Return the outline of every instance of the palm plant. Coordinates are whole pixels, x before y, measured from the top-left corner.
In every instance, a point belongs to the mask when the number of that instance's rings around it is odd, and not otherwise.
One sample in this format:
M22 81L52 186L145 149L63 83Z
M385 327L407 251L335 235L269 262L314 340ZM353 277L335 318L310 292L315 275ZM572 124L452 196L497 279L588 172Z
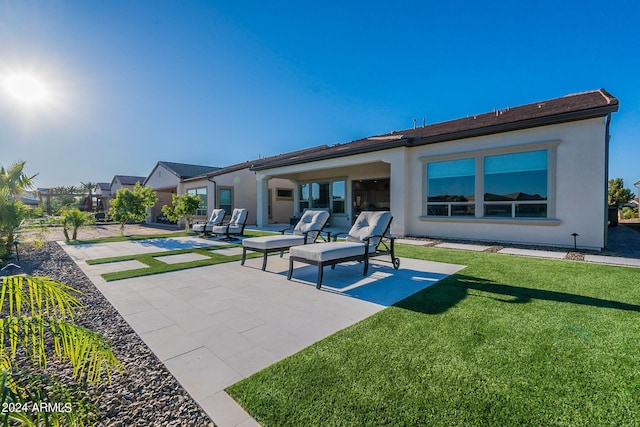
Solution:
M83 306L76 297L80 292L71 287L47 277L15 275L3 277L0 292L0 370L2 377L0 384L0 400L4 408L15 409L3 412L0 418L6 425L11 421L29 425L87 425L95 420L95 408L83 399L78 400L78 394L73 387L67 386L44 374L48 358L52 355L71 364L74 379L82 383L100 383L105 378L110 382L113 371L122 371L122 366L114 355L110 346L98 333L75 324L74 318ZM33 406L46 402L59 402L58 411L32 411ZM17 355L20 350L25 352L31 363L29 367L19 366Z
M0 244L2 244L0 251L1 252L9 253L15 237L15 233L17 228L28 215L28 211L24 204L18 201L16 201L8 194L8 190L4 189L0 189Z
M26 162L17 162L6 168L0 164L0 243L4 238L4 243L0 251L0 253L6 253L10 252L11 245L14 240L14 233L16 229L27 215L27 211L24 205L19 201L19 197L27 188L31 187L32 180L36 175L29 177L23 171Z
M95 223L92 215L81 211L76 208L71 209L67 208L61 211L61 216L60 221L63 227L63 231L66 241L73 240L77 240L77 233L79 228ZM70 238L69 232L73 232Z
M23 171L26 161L13 163L8 169L1 165L0 166L0 189L6 189L13 199L17 199L25 190L31 187L32 181L37 174L30 177L28 177Z

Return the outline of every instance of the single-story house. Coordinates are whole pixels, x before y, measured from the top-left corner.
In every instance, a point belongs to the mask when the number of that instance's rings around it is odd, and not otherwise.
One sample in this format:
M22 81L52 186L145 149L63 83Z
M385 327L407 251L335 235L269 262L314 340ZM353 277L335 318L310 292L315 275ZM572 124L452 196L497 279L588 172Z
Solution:
M110 193L111 198L115 197L116 192L121 188L127 188L131 190L135 185L137 183L143 184L145 180L145 177L134 176L120 175L115 175L112 180L109 187Z
M206 174L219 169L219 167L160 161L159 161L152 170L148 177L142 180L143 185L151 187L156 193L158 197L158 201L154 207L149 211L150 215L147 220L149 222L162 223L168 221L162 212L162 207L166 205L172 205L172 194L180 195L188 193L202 197L202 205L196 213L196 219L205 219L209 210L209 206L213 206L214 199L206 179Z
M111 199L111 183L99 182L95 186L93 191L97 200L97 212L103 212L109 209L110 205L109 203Z
M228 219L234 208L246 208L248 212L247 224L256 224L257 215L255 173L249 169L255 165L278 158L295 156L299 154L306 154L315 150L326 148L328 146L321 146L271 157L267 157L224 167L203 166L160 161L144 181L144 186L149 186L158 194L158 202L150 213L149 222L163 222L162 206L172 204L172 194L183 194L187 193L200 196L203 201L194 218L198 220L206 220L214 209L225 209ZM267 221L271 223L288 223L294 212L293 199L293 184L287 179L275 179L269 182L267 212Z
M611 115L618 110L618 99L601 89L438 123L383 134L296 155L270 159L253 166L257 181L257 225L268 224L269 182L274 179L286 179L294 183L294 210L298 213L309 207L331 208L332 213L331 226L348 228L362 210L390 210L393 216L391 232L398 236L414 236L573 247L573 232L578 234L578 247L600 249L606 245L608 160Z

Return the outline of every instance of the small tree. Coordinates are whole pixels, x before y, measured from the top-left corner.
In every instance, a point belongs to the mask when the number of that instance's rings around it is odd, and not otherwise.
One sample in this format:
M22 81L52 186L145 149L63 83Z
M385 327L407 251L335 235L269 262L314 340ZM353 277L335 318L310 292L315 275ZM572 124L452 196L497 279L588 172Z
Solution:
M623 205L627 203L634 198L634 193L629 189L624 187L624 183L622 178L616 178L608 181L608 204L611 206L615 206L619 208Z
M122 236L124 233L124 227L126 223L130 221L139 222L144 221L147 215L146 209L155 205L157 201L157 194L149 187L143 187L137 182L132 191L124 187L117 191L115 197L111 202L111 206L109 212L113 220L121 224L120 231Z
M77 233L79 228L95 223L94 217L89 213L83 212L76 208L71 209L64 209L61 213L61 219L60 221L63 227L63 231L66 241L73 240L77 240ZM72 233L71 240L69 234L70 230Z
M174 194L172 196L172 206L166 205L162 207L162 211L168 219L175 222L179 222L180 220L185 219L185 231L189 231L189 226L196 211L203 201L199 196L187 194L178 195Z

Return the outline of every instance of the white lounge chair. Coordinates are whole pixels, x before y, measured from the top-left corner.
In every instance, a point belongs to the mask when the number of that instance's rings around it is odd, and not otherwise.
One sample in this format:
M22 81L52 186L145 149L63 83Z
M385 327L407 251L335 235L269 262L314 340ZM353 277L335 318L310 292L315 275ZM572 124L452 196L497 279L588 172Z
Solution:
M315 243L317 239L328 222L330 214L327 210L318 210L308 209L304 213L296 225L280 231L281 235L254 237L256 238L248 238L243 240L243 252L241 265L244 265L247 251L261 252L263 255L262 271L266 269L268 253L279 252L281 257L285 251L293 246L302 245L309 243ZM326 241L330 240L330 234L327 233ZM292 230L292 234L284 234L288 230Z
M239 239L230 236L233 235L242 235L245 228L248 216L248 211L245 209L239 209L234 209L229 222L213 227L212 234L217 235L224 235L223 241L234 241Z
M211 233L214 226L221 225L223 221L225 214L224 209L214 209L208 221L198 221L194 222L192 227L193 231L202 235L206 235Z
M394 248L395 237L388 235L392 217L389 211L366 211L361 213L348 233L341 233L335 236L333 242L327 243L298 246L291 247L289 253L289 269L287 279L291 280L294 261L318 266L318 274L316 288L320 290L322 282L324 266L329 265L333 268L339 263L356 260L364 262L363 276L368 274L369 258L390 253L394 269L398 269L400 265L400 259L395 257ZM346 241L336 241L340 234L346 234Z

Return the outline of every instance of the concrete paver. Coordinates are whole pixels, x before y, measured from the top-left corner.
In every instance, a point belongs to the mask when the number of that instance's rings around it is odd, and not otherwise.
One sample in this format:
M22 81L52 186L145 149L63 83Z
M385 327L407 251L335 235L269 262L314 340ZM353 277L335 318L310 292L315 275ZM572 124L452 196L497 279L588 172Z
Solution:
M596 255L585 255L585 261L602 264L616 265L623 266L640 267L640 258L633 258L619 257Z
M490 248L490 246L472 244L454 243L442 243L434 246L434 247L439 248L453 249L462 250L466 250L480 252L484 251Z
M208 259L207 256L196 253L183 253L185 254L180 254L157 256L153 258L167 264L176 264L180 263L196 261Z
M500 250L497 253L504 254L533 257L551 259L565 259L567 252L562 252L539 250L524 249L514 248L504 248Z

